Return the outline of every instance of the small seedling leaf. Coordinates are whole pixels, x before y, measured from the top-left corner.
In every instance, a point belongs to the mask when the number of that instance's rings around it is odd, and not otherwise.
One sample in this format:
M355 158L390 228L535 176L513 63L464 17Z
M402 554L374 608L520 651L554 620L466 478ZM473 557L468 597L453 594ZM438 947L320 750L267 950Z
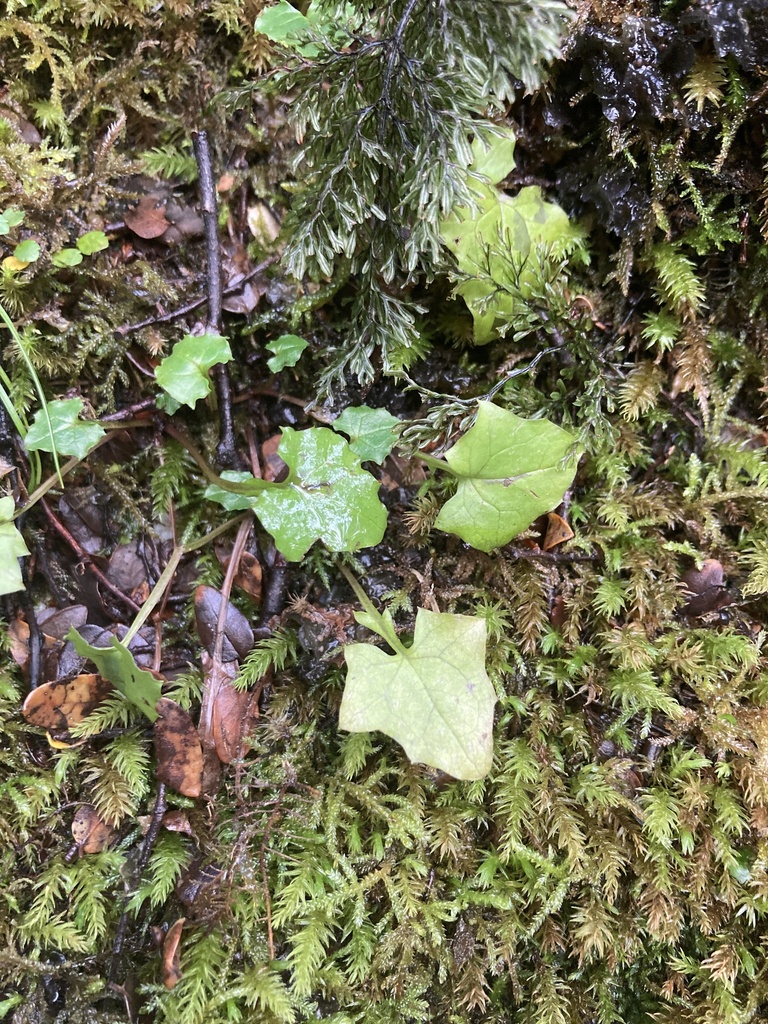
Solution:
M116 637L112 637L110 647L105 648L91 646L73 627L66 636L73 645L77 653L93 662L102 677L110 681L126 700L141 711L153 723L158 717L156 705L161 696L161 681L151 673L138 667L131 653Z
M156 370L156 378L159 385L176 401L193 408L198 400L207 396L212 388L208 373L214 365L228 362L233 358L228 340L223 336L211 334L205 334L197 336L187 335L175 345L172 353L161 362Z
M19 210L11 208L6 208L0 215L0 234L7 234L13 227L20 226L24 220L24 213Z
M499 134L494 133L491 137L478 135L475 139L472 146L473 155L472 170L476 173L483 176L492 184L497 184L505 179L515 167L514 151L515 147L515 134L508 129Z
M382 464L396 443L401 424L399 420L383 408L372 409L366 406L348 407L332 424L333 429L345 433L350 439L350 448L363 461L371 461Z
M540 515L551 510L560 503L575 474L579 455L573 451L575 439L566 431L546 420L526 420L486 402L481 402L475 424L446 454L446 461L459 482L456 493L442 508L436 521L437 528L457 535L473 547L486 551L505 544L525 529Z
M80 264L84 259L83 254L79 249L73 248L66 248L52 254L51 261L54 267L59 268L67 268L74 267Z
M295 335L286 334L269 343L265 347L275 355L266 361L268 366L273 373L277 373L284 368L296 365L302 353L308 346L307 341Z
M109 242L105 233L96 229L87 233L77 239L76 245L78 250L85 255L91 255L108 248Z
M40 252L40 247L38 243L30 238L18 244L14 249L13 255L16 260L27 264L35 261L39 258Z
M493 752L493 715L495 692L485 669L486 625L483 619L418 609L413 646L391 656L371 644L353 644L345 648L348 674L340 711L339 727L350 732L381 731L401 744L411 761L423 763L446 772L456 778L468 780L483 778L491 768Z
M50 452L55 450L57 454L74 456L81 459L85 457L88 452L105 434L104 429L95 421L85 421L78 418L83 409L82 399L66 399L47 402L48 421L41 409L37 412L24 441L28 451L42 450Z
M12 520L15 510L14 499L10 496L0 497L0 595L12 593L25 589L18 559L30 554L23 537Z

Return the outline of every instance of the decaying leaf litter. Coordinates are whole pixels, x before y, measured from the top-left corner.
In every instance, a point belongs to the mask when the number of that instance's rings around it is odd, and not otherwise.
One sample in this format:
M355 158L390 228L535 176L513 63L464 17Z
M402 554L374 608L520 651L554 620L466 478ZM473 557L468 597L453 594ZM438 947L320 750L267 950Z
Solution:
M250 8L97 13L51 4L32 22L15 9L0 31L8 72L0 97L0 232L4 321L1 576L13 670L2 677L4 882L0 1006L15 1021L120 1019L406 1021L758 1020L764 1012L765 672L762 654L766 565L763 393L765 387L764 4L702 2L562 5L410 0L384 5L279 2Z

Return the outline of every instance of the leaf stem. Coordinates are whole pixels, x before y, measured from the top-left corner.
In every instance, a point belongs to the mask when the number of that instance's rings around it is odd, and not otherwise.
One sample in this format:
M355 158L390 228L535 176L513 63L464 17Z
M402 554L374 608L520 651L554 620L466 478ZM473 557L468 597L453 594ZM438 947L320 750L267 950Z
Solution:
M346 579L366 613L366 620L364 624L375 632L390 645L395 652L402 655L407 655L407 650L402 643L396 633L391 618L386 618L375 607L357 580L345 565L339 562L337 566Z
M252 480L239 482L224 479L213 471L200 452L190 440L170 422L165 422L164 427L165 432L179 442L186 450L198 466L208 482L230 492L247 496L255 496L265 490L283 487L290 481L285 481L279 484L273 481L262 480L254 477Z
M53 429L48 410L47 401L35 368L25 348L19 332L4 307L0 303L0 317L9 331L26 365L29 374L38 396L50 439L53 459L60 484L63 486L63 480L61 472Z

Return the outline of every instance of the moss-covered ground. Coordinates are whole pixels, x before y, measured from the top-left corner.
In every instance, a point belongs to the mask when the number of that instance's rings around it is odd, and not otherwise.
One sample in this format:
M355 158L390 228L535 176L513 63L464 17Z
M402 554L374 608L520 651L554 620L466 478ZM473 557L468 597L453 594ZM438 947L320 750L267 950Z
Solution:
M83 399L83 416L110 427L107 439L60 482L46 453L40 478L51 486L16 522L31 554L21 560L24 587L3 597L5 655L0 680L0 1017L16 1024L232 1023L433 1024L737 1024L768 1019L768 663L764 650L768 586L768 320L768 5L762 0L571 0L570 12L554 3L436 0L348 5L361 27L345 37L342 4L307 51L283 50L253 29L264 0L6 0L0 27L0 208L25 214L0 237L0 297L48 399ZM407 637L417 608L481 615L488 625L488 671L497 693L492 772L467 783L410 760L386 735L339 731L344 643L363 637L352 616L357 601L323 544L286 564L259 523L248 518L181 558L133 649L140 664L162 674L164 696L232 738L229 763L210 757L199 797L161 782L149 722L114 693L79 724L48 732L20 712L29 689L89 673L65 634L128 627L179 543L193 543L225 522L188 447L209 467L272 471L279 428L327 424L345 408L366 404L405 420L405 446L376 471L390 518L383 542L345 557L369 595ZM566 212L579 237L574 259L540 265L523 301L477 346L467 304L453 293L451 253L429 246L448 153L470 135L473 117L514 133L516 167L499 186L510 196L531 185ZM470 424L477 399L486 397L524 417L545 417L573 432L584 454L557 514L574 537L549 544L546 518L488 555L434 528L443 492L427 482L417 448L439 453ZM193 133L207 133L217 197L225 333L235 357L196 409L158 410L155 368L177 341L205 325L210 276ZM34 465L7 410L0 410L0 484L22 509L34 487ZM30 422L41 404L17 341L0 325L10 403ZM212 722L209 703L223 663L236 666L249 695ZM510 8L529 26L531 43L514 81L499 26ZM310 343L297 364L272 373L266 345L289 333ZM70 262L52 256L101 231L109 245ZM368 88L379 88L373 131L352 117ZM384 192L383 221L365 205L370 189ZM366 162L387 151L380 178L365 180ZM30 263L12 254L26 240L41 250ZM347 239L322 265L332 228ZM221 441L230 395L232 445ZM385 52L381 79L365 69Z

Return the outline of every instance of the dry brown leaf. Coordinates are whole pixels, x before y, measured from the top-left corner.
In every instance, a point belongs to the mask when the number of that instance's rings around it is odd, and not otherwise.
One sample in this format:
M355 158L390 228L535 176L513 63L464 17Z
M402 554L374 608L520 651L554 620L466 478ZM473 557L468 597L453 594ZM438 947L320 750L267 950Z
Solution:
M7 632L10 642L10 654L16 664L22 668L26 668L30 656L29 645L29 626L27 622L19 616L11 621L8 627Z
M162 826L168 831L192 834L192 828L188 817L185 812L178 810L170 810L165 813L162 820Z
M196 729L188 713L169 698L162 698L155 704L159 716L153 727L154 742L157 765L156 772L157 779L183 795L194 798L200 796L203 766L202 750Z
M164 205L160 205L157 197L153 195L146 195L141 198L136 206L126 211L124 220L127 227L142 239L153 239L158 237L166 231L170 225L165 215Z
M258 602L261 598L263 573L260 561L250 552L244 551L241 556L237 571L233 581L235 585L247 593ZM231 556L231 549L216 548L216 555L225 570L228 569Z
M694 617L701 616L720 609L732 603L732 596L725 590L723 566L717 559L705 559L700 569L692 568L683 573L682 580L688 600L682 609L683 614Z
M186 918L180 918L170 927L164 939L162 949L162 978L164 986L169 990L173 989L181 979L182 975L180 964L180 943L182 931Z
M242 743L247 725L247 715L251 694L245 691L239 691L234 687L233 682L237 675L238 663L226 663L221 666L221 670L212 705L212 739L218 757L223 764L230 764L241 752Z
M67 681L47 682L31 691L24 703L22 710L25 719L31 724L42 727L53 733L66 732L70 727L83 721L106 698L112 694L112 684L97 674L85 673Z
M543 551L548 551L574 537L574 533L569 524L561 516L553 512L547 513L547 524L545 536L542 545Z
M114 831L99 815L95 807L89 804L84 804L77 811L74 816L71 827L72 836L79 849L79 853L88 854L100 853L108 847L114 838Z
M222 598L221 593L212 587L201 585L196 589L194 600L196 625L199 638L211 656L213 654ZM253 646L254 638L252 629L246 618L232 603L228 601L223 631L224 636L221 654L223 662L232 661L244 658Z
M286 472L288 467L278 453L278 449L282 438L282 434L276 434L264 441L261 447L261 453L264 470L264 479L270 481L275 481L281 478Z

